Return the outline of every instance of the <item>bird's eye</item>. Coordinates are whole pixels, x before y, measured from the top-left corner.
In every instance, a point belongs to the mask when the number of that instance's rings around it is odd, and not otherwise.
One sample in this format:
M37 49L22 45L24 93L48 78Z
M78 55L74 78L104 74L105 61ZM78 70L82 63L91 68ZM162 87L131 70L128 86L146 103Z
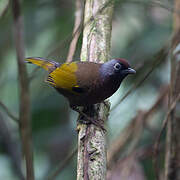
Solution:
M121 64L117 63L114 65L114 69L118 71L119 70L121 69Z

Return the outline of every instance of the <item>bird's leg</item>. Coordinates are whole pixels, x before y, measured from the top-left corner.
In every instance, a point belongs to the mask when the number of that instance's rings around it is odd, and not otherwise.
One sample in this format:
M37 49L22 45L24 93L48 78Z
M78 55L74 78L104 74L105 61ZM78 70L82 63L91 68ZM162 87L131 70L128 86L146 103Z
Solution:
M75 111L78 112L80 115L85 117L86 119L86 121L82 121L84 120L80 121L85 124L89 124L91 122L91 118L88 116L76 106L72 106L74 107L70 107ZM80 119L81 119L81 118L80 117Z
M86 121L80 120L81 123L88 124L92 123L92 124L96 125L96 126L101 128L102 130L106 131L102 123L100 122L102 121L96 120L95 119L90 117L82 111L76 106L71 106L72 109L77 112L84 117L85 117Z
M102 102L107 109L110 110L110 102L106 100L105 100Z

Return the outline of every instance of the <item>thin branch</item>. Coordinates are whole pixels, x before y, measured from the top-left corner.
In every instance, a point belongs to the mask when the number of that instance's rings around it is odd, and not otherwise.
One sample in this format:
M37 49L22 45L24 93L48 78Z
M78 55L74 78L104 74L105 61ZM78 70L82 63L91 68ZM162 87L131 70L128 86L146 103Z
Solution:
M135 133L140 131L141 130L137 130L140 125L141 124L147 127L147 122L153 118L150 118L155 112L163 101L166 96L167 96L168 92L168 86L165 88L159 88L161 89L158 97L154 104L151 107L148 111L138 111L137 115L135 116L131 122L120 134L117 139L116 138L110 147L110 148L108 151L108 167L112 166L113 162L116 158L119 153L120 152L131 137L136 137L135 143L133 146L133 148L131 146L131 152L138 142L138 140ZM130 154L130 149L129 152ZM140 135L139 136L140 138Z
M0 101L0 105L2 108L6 113L9 117L17 123L19 123L19 120L17 116L16 118L16 116L12 114L12 111L11 113L7 106Z
M165 97L167 97L167 95L169 91L169 86L164 86L160 88L159 92L160 92L158 96L156 101L151 108L147 111L145 115L145 119L150 118L151 115L156 111L157 111L158 106L161 104Z
M73 35L73 37L70 33L64 40L63 39L61 43L59 43L59 45L54 48L47 56L47 58L49 57L57 51L59 52L59 48L60 50L63 46L65 42L69 42L70 44L70 42L74 37L79 32L82 27L82 29L87 28L85 27L89 25L88 24L92 22L93 19L94 21L94 17L95 19L97 15L98 17L99 13L100 13L107 7L114 3L116 1L120 1L118 0L109 0L104 4L103 5L103 6L99 8L97 12L88 18L89 19L85 21L87 22L83 23L81 20L81 23L76 31Z
M179 59L178 50L180 42L180 13L178 13L174 12L173 17L173 38L171 42L171 50L169 56L170 54L171 68L170 88L169 99L169 111L167 112L170 112L167 119L168 119L166 124L167 124L166 144L165 163L165 169L164 178L165 180L169 180L180 179L180 163L179 165L180 159L180 155L179 151L180 143L180 132L179 130L180 126L180 122L177 114L178 110L178 106L177 109L173 106L173 110L171 110L171 104L178 98L180 91L180 63ZM175 0L174 3L174 9L180 11L180 0Z
M10 5L9 0L5 0L7 1L1 1L0 4L0 18L2 18L6 13L9 7L9 3Z
M128 141L132 136L134 129L135 125L136 127L137 121L138 119L139 121L139 114L137 114L133 119L129 125L125 128L124 129L117 138L113 141L108 150L107 155L108 155L107 158L107 164L108 168L112 167L112 164L113 166L115 160L119 153Z
M13 166L13 169L20 180L24 180L25 179L22 171L21 164L21 160L20 162L21 156L20 151L18 145L17 147L17 142L15 140L13 136L12 131L9 130L7 126L5 121L1 115L1 112L0 114L0 134L1 140L9 156Z
M162 3L162 2L157 0L151 1L136 0L128 0L124 3L129 3L140 4L145 6L145 5L147 6L151 6L160 7L167 10L171 12L175 12L175 11L179 13L177 10L175 10L173 6L170 5L172 4L168 4Z
M157 180L159 179L159 171L158 160L158 156L157 158L159 151L159 149L160 139L167 125L168 120L171 113L174 109L175 108L177 103L180 99L180 92L179 94L172 104L171 104L166 116L163 122L160 132L157 137L154 147L154 150L153 155L154 153L153 160L155 169L156 175Z
M117 108L119 104L123 101L133 92L144 83L144 82L151 74L162 62L166 60L168 53L166 50L166 47L164 47L156 54L158 55L155 55L152 67L149 70L143 78L132 86L119 101L118 103L111 108L111 112L112 111ZM145 65L144 63L143 67Z
M17 56L18 72L19 77L20 95L20 104L19 125L21 136L22 142L23 154L25 155L26 165L26 176L27 180L34 180L33 156L32 146L32 142L30 114L30 106L29 87L27 74L26 67L24 61L25 57L24 52L24 41L23 36L24 38L23 19L21 13L21 6L19 0L13 0L11 1L12 5L12 9L14 21L14 38Z
M62 162L58 165L57 166L53 173L46 179L48 180L52 180L56 178L60 173L61 171L62 173L62 171L72 159L77 153L77 147L75 147L71 153L62 161L64 162Z
M83 15L84 9L84 2L80 0L76 0L75 5L76 3L75 18L73 33L73 37L70 45L68 54L67 59L66 63L67 62L71 62L73 59L74 54L76 49L76 47L79 37L80 33L82 30Z
M83 25L83 23L80 24L80 25L76 31L73 35L73 37L71 34L67 35L68 36L63 39L65 40L63 40L55 47L49 52L51 53L48 53L47 58L51 56L57 52L59 52L59 49L62 49L63 45L67 42L68 43L70 43L74 37L80 30L82 28L84 29L92 20L95 17L101 12L109 5L112 3L116 3L121 1L119 0L110 0L99 9L95 15L94 13L94 17L90 17L88 21ZM172 12L174 11L172 7L169 7L165 5L159 1L153 1L147 2L135 0L128 0L123 2L124 3L137 3L135 4L139 3L143 5L149 5L161 7L168 10Z

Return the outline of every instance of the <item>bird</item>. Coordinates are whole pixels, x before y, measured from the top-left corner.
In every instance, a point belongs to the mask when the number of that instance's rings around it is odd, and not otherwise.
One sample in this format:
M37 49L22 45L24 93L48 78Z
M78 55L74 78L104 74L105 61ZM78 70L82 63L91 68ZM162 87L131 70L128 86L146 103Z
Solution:
M74 110L82 114L82 113L77 107L81 106L86 107L95 104L100 103L114 94L119 88L122 82L127 75L136 73L136 71L130 67L130 65L127 60L119 58L110 60L104 63L98 63L86 61L75 61L68 63L61 63L51 60L39 57L26 57L26 62L34 64L41 67L49 72L46 82L47 82L53 87L61 94L66 97L69 102L70 107Z

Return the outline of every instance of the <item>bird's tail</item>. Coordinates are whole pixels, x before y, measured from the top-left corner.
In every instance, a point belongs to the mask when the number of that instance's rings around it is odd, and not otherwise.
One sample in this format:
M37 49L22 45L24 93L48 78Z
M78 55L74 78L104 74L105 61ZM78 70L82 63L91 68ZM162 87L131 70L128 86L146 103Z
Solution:
M56 61L48 60L43 58L37 57L28 57L27 59L26 57L26 62L34 64L41 67L46 70L50 72L51 72L58 67L59 67L59 63L55 62Z

